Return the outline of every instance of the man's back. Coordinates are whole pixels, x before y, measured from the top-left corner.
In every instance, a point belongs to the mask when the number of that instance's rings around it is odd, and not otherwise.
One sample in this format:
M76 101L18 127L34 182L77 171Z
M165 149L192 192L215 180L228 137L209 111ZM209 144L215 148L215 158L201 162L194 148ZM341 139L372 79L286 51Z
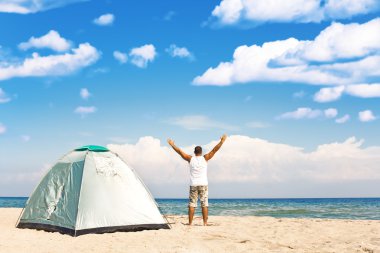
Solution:
M191 186L208 185L207 172L207 162L204 157L205 156L193 156L190 161L190 184Z

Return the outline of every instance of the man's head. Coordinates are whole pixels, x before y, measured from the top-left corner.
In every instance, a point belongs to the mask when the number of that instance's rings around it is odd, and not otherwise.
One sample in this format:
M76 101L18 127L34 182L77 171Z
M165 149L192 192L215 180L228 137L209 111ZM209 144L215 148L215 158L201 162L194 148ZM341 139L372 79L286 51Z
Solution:
M194 154L197 156L201 156L202 154L202 147L198 146L196 146L194 150Z

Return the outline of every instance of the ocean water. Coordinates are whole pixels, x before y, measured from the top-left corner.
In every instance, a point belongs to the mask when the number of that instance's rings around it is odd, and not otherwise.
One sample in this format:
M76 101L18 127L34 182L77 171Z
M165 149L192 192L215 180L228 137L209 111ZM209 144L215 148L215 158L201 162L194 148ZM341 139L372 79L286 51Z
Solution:
M299 199L209 199L209 215L232 216L266 216L277 217L300 218L317 218L340 219L357 219L380 220L380 198L309 198ZM183 215L187 214L187 199L156 199L162 213L167 214ZM27 200L27 197L0 197L0 207L16 207L23 208ZM200 215L200 209L198 206L196 214Z

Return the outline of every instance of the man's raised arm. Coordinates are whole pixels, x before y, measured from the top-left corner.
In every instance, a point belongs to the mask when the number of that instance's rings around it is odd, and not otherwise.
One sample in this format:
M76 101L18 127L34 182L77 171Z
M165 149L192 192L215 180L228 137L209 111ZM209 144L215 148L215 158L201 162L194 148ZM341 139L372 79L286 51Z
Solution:
M170 146L185 160L189 162L190 162L191 158L191 156L182 151L182 150L175 145L173 140L169 139L167 141Z
M220 141L208 154L204 155L204 157L206 161L210 160L221 147L225 141L227 137L227 135L225 134L221 137Z

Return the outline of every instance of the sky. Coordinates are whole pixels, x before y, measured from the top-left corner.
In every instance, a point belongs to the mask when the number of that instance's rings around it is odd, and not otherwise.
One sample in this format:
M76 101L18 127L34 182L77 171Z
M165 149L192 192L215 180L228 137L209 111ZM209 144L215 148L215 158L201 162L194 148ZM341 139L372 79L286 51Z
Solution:
M79 146L91 144L107 146L125 158L141 176L156 197L188 197L188 165L169 149L165 139L171 138L190 154L194 145L202 145L207 153L225 132L229 137L221 150L209 164L210 197L220 198L321 197L380 197L380 191L380 102L380 0L248 0L182 1L42 0L0 0L0 132L0 196L29 196L43 175L60 157Z

